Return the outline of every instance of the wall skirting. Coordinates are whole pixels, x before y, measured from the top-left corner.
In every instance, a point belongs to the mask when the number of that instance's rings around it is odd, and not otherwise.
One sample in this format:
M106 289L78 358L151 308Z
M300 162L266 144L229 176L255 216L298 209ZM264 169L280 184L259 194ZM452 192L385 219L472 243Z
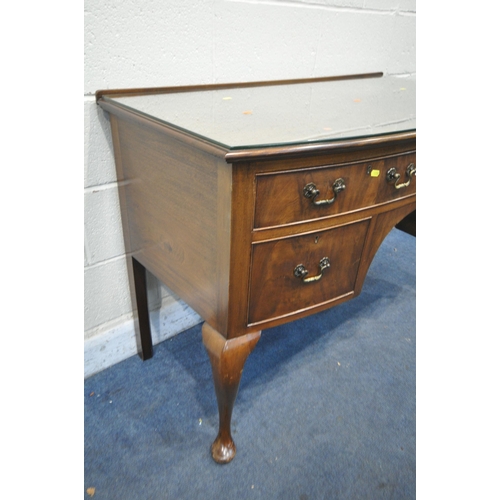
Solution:
M84 347L84 377L87 378L117 363L137 354L136 334L137 324L137 319L129 319L118 325L110 328L85 340ZM151 329L153 344L157 344L203 321L194 311L181 301L168 300L161 308L150 312Z

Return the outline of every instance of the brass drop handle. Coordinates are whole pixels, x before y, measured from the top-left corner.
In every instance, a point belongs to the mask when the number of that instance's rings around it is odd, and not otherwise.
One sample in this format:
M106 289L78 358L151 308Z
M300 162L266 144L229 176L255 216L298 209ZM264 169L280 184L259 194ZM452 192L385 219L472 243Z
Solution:
M320 260L319 267L319 274L311 277L307 277L308 271L303 264L297 265L294 270L294 277L301 278L304 283L308 283L318 281L322 278L324 270L330 267L330 262L328 257L325 257Z
M333 203L336 199L338 194L346 188L344 180L340 178L333 183L333 190L334 194L333 198L329 199L321 200L315 200L320 193L315 184L313 183L308 183L303 189L303 193L306 198L311 199L312 203L317 206L325 205L329 205Z
M388 183L393 184L396 189L400 189L401 188L406 187L410 184L412 176L416 175L416 168L414 164L410 163L406 170L406 176L408 179L406 182L397 184L401 176L396 170L397 169L393 167L389 169L386 175L386 179Z

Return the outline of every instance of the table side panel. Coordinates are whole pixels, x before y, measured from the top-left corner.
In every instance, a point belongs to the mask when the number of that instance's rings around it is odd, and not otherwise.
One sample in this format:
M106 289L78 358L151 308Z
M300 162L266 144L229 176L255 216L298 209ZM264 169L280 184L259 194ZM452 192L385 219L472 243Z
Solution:
M132 255L206 320L218 328L220 320L218 313L220 302L227 302L229 255L229 233L228 215L220 212L228 209L231 188L230 169L224 160L197 149L155 128L120 120L118 130L124 181L126 208Z

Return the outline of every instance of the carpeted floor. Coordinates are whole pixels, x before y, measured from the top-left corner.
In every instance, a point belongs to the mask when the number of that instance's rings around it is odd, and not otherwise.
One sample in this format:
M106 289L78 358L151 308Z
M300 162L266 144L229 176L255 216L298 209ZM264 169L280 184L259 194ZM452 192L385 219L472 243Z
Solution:
M93 376L85 381L85 498L127 500L184 499L188 500L263 499L305 500L326 499L347 500L414 499L416 495L415 423L416 281L416 246L414 237L394 229L384 241L373 262L360 297L322 313L262 332L262 337L247 361L233 415L233 435L238 449L236 457L229 465L220 466L211 459L210 446L217 432L218 414L209 362L201 340L201 324L156 346L154 358L144 363L136 356Z

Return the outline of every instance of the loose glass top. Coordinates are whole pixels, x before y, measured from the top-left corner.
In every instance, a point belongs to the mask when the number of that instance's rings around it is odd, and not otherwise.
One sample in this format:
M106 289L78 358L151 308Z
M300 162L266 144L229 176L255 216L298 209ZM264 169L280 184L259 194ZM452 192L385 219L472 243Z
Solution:
M263 86L117 97L105 96L105 99L154 118L229 149L241 149L315 143L416 130L416 77L385 76L381 77Z

